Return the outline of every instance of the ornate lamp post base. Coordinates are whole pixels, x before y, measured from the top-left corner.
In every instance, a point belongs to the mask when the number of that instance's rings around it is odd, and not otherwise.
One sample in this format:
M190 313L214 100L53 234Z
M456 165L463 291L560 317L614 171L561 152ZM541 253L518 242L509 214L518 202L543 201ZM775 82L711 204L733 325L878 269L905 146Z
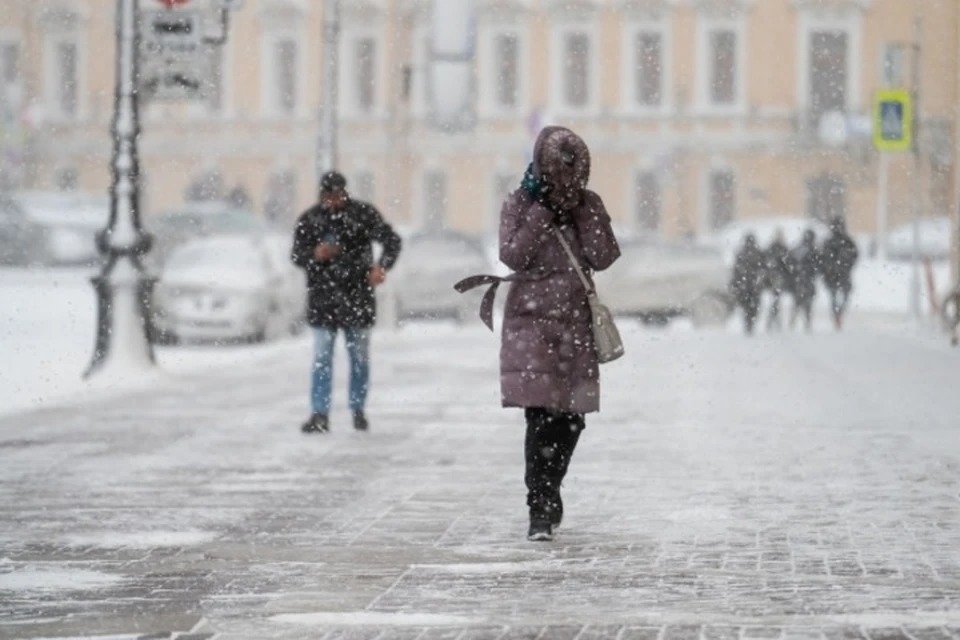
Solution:
M109 224L97 237L98 247L105 260L102 273L92 280L97 297L98 313L96 343L92 361L84 377L111 375L124 376L130 372L152 368L155 362L152 348L150 303L154 280L146 276L140 258L150 250L151 237L143 231L140 220L140 183L138 143L139 128L138 71L139 31L138 24L139 0L116 0L116 28L117 48L114 116L111 130L113 141L111 207Z
M121 255L110 260L100 275L92 279L97 298L97 328L96 343L92 361L84 375L86 379L95 374L102 375L122 375L131 371L142 371L152 369L155 361L151 338L152 330L150 312L150 302L156 278L146 276L130 256Z

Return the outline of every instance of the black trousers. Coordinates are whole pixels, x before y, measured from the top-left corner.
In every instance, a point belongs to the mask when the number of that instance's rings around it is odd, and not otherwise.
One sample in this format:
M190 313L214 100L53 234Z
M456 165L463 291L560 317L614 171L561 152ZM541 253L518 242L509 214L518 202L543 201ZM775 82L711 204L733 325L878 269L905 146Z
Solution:
M562 509L560 498L560 485L566 474L573 454L585 425L585 417L581 414L558 412L540 408L526 408L525 413L527 426L525 442L527 501L531 517L547 517L553 512Z

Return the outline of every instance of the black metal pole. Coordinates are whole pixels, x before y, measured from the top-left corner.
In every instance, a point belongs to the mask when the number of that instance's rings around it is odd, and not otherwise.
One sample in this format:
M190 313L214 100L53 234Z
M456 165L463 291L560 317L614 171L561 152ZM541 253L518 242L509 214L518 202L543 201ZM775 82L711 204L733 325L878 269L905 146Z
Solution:
M93 279L98 311L96 343L92 361L84 377L107 372L110 368L125 374L133 369L150 369L155 363L150 337L151 329L149 306L154 280L145 275L142 258L150 249L152 238L142 230L140 218L140 183L138 141L140 130L137 86L139 41L139 0L116 0L116 70L114 115L111 128L113 143L110 215L107 227L98 235L98 248L104 260L101 274Z

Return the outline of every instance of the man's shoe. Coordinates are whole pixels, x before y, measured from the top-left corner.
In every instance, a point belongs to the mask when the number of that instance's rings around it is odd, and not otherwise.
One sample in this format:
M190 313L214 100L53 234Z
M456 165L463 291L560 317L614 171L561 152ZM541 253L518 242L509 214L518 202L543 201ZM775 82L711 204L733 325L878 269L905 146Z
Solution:
M368 431L369 427L369 422L366 417L363 411L356 411L353 415L354 428L358 431Z
M550 520L542 517L531 518L527 539L531 541L553 541L553 535Z
M315 413L311 415L310 419L302 425L301 430L304 434L325 433L329 432L329 423L327 415L318 413Z

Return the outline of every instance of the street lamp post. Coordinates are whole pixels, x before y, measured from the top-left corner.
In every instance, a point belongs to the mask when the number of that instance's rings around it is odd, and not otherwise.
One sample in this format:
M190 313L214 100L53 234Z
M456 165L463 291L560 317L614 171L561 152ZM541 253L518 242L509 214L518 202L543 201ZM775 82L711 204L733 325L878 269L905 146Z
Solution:
M138 138L140 131L137 85L139 41L138 17L140 0L116 0L116 69L114 115L111 129L113 143L109 225L97 236L98 248L104 259L102 271L93 281L98 303L97 335L93 359L84 377L103 375L111 371L121 374L130 370L151 368L155 361L150 339L148 307L154 280L145 275L142 258L151 247L151 237L143 231L140 219L139 167Z
M336 169L338 161L338 138L337 134L338 122L338 84L340 17L340 0L325 0L323 6L323 21L324 53L322 83L322 107L316 164L317 184L325 172Z

